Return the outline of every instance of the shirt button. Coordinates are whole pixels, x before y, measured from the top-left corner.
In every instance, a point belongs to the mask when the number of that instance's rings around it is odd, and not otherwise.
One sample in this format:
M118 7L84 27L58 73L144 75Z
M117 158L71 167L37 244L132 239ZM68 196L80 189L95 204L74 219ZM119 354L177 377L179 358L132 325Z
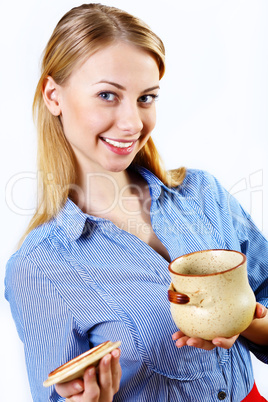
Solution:
M218 394L218 399L220 400L224 400L225 399L227 395L224 391L220 391Z

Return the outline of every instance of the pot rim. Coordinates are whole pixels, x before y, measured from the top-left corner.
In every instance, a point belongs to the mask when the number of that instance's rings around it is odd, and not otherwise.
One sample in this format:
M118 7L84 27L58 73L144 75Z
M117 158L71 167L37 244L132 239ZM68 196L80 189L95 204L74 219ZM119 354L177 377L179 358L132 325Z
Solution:
M224 249L205 249L207 250L203 250L192 252L193 253L184 254L178 257L169 263L168 269L172 274L184 277L201 277L214 276L222 274L233 270L241 266L245 263L247 259L245 254L236 250ZM188 274L184 274L178 273L172 270L171 265L176 261L190 256L198 253L219 252L223 252L221 251L240 254L242 257L242 261L237 265L233 267L223 271L209 274L204 274L198 275L192 274L194 275Z

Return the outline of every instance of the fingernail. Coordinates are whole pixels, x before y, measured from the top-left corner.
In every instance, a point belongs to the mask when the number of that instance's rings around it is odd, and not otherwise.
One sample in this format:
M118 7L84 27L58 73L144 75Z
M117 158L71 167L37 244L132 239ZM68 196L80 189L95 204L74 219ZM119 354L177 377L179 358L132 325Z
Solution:
M118 358L119 354L119 349L118 351L117 349L113 351L113 356L114 358Z
M88 375L91 377L95 375L95 369L96 368L92 367L88 370Z
M187 341L187 345L190 346L195 346L196 344L196 342L194 341Z
M175 343L177 347L181 347L182 345L182 341L180 339L175 342Z
M212 340L212 343L216 346L220 346L221 343L220 342L216 340L217 341Z
M109 365L110 364L111 356L110 354L109 354L105 356L104 359L104 363L105 365Z
M78 383L75 383L74 386L75 390L79 392L82 392L83 391L83 387Z
M172 334L172 339L174 340L178 339L180 332L181 331L178 331Z

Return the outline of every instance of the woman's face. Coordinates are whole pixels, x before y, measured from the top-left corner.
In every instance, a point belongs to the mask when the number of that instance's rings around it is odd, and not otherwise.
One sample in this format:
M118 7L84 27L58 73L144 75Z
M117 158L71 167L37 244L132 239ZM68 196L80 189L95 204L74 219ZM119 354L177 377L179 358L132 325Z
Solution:
M62 86L57 86L57 99L60 109L61 118L65 135L75 153L79 166L83 173L94 172L118 172L127 168L137 153L147 141L155 125L155 101L159 88L159 71L156 61L150 54L139 48L122 42L117 43L106 47L92 55L84 64L73 72L67 82Z

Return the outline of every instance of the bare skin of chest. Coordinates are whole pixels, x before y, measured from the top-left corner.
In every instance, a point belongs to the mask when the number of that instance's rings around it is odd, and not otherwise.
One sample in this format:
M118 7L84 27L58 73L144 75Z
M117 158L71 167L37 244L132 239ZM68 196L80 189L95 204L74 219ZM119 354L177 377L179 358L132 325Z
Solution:
M124 230L134 235L147 244L169 262L170 262L170 257L168 252L163 243L159 240L154 231L151 224L150 214L143 211L134 215L121 212L120 213L120 219L118 214L110 219L115 225Z
M100 208L97 215L112 222L121 229L134 235L147 244L169 262L170 262L170 257L166 248L156 235L152 227L150 215L151 198L148 186L142 179L138 182L136 182L135 186L129 187L121 194L121 196L115 204L114 207L104 212L100 212ZM100 207L101 199L98 199L98 206Z

